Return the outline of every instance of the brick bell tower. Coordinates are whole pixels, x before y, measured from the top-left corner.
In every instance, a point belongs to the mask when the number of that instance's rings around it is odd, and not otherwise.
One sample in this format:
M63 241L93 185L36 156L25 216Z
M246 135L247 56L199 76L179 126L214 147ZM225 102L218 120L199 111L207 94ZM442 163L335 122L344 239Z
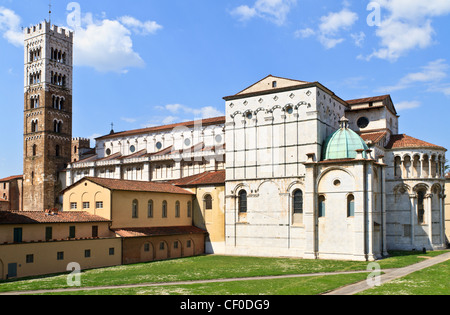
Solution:
M45 21L30 28L25 28L24 97L24 159L23 170L24 174L23 193L23 210L28 211L41 211L54 208L61 208L58 199L61 188L59 172L65 168L71 159L72 121L72 88L73 66L73 33Z

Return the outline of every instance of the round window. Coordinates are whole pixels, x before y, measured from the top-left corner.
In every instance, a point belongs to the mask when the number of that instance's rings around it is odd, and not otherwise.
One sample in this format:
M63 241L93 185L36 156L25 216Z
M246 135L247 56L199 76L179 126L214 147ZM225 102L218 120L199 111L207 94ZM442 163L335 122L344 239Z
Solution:
M360 118L357 122L357 126L362 129L367 128L369 124L370 123L368 118L364 117Z
M253 117L253 116L252 112L248 112L247 114L246 112L246 118L248 119L252 119Z
M184 143L186 147L187 146L190 146L191 144L191 140L189 139L185 139Z
M223 138L222 137L221 135L216 135L215 140L217 143L221 143Z
M106 149L106 154L107 156L111 155L112 151L111 153L111 149L107 148L109 149Z
M156 145L156 147L159 151L162 147L162 143L161 142L157 142Z
M333 184L335 185L333 186L339 187L341 185L341 181L339 180L335 180Z
M286 113L290 114L294 113L292 112L294 111L292 106L288 106L286 109Z
M137 150L136 149L134 145L133 144L130 148L130 152L133 153Z

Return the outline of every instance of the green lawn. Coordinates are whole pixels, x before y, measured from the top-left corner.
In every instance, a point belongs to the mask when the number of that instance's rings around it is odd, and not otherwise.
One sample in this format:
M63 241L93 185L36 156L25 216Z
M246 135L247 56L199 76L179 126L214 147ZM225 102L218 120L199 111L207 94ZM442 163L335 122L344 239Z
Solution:
M144 287L97 290L58 293L58 295L195 295L210 295L214 296L245 295L255 296L262 295L316 295L334 290L343 286L357 282L363 281L367 278L367 274L352 274L311 277L262 280L236 281L230 282L222 282L202 284L176 285L164 285L156 287Z
M228 256L201 256L165 261L115 267L84 271L81 276L81 287L92 287L131 284L159 283L183 281L239 278L248 277L305 274L329 272L366 270L367 262L336 261L324 260L311 260L279 258L232 257ZM63 288L68 288L66 275L60 275L43 277L6 282L0 282L0 292L36 290L49 290ZM426 254L407 252L392 252L391 257L378 262L382 269L399 268L422 261L422 256L433 257L444 252L430 252ZM255 286L261 287L260 283Z

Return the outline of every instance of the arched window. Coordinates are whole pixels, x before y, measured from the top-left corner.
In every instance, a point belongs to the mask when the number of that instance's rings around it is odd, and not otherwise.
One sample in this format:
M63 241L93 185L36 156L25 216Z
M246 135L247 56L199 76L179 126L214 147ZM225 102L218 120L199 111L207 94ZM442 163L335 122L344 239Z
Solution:
M303 222L303 192L300 190L295 190L292 197L292 224L302 224Z
M187 217L190 218L192 217L192 203L189 201L187 204Z
M32 150L32 155L33 157L37 156L37 145L35 145L37 144L33 145Z
M347 216L350 217L354 217L355 215L355 199L353 195L351 193L347 198Z
M132 218L138 218L138 200L133 200L132 205Z
M148 203L148 218L152 218L154 217L153 208L153 200L149 200Z
M424 224L425 222L425 209L424 204L425 196L425 192L421 190L417 193L418 197L418 224Z
M247 193L245 190L241 190L239 193L239 213L247 213Z
M326 201L325 196L320 196L318 200L318 216L321 217L325 217L326 205Z
M175 216L176 218L180 218L180 203L181 202L177 201L175 207Z
M300 190L296 190L293 195L293 213L296 214L303 214L303 192Z
M32 121L31 126L31 132L38 132L38 121L36 120L37 121Z
M56 145L55 150L55 156L58 157L60 156L60 146L58 145Z
M162 216L163 218L167 218L167 201L163 201L162 206Z
M208 194L206 196L205 194L204 200L204 204L205 210L212 210L213 206L212 208L212 196Z

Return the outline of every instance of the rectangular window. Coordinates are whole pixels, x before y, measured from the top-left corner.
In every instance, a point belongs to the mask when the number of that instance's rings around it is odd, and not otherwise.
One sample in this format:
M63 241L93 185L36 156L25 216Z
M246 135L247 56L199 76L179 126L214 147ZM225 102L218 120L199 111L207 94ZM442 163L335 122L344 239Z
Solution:
M22 232L23 234L22 228L14 228L14 243L22 243Z
M187 248L191 248L191 240L188 240L187 243Z
M64 260L64 252L57 252L57 260L60 261Z
M30 255L26 255L26 263L29 264L34 263L34 255L32 254L28 254Z
M90 203L88 202L83 202L83 209L89 209L90 207Z
M144 252L150 252L150 245L151 244L148 243L144 244Z
M70 226L69 229L69 238L75 238L76 234L76 227L74 226Z
M174 249L178 249L178 241L175 241L174 244Z
M87 249L89 250L85 250L85 258L90 258L91 256L91 250Z
M52 227L46 227L45 237L46 241L50 241L51 240L53 236L52 235Z
M93 238L97 238L98 236L98 226L92 226L92 236Z
M96 202L96 209L103 209L103 203L101 200L100 202Z
M114 256L115 254L115 249L114 248L110 248L109 250L109 254L110 256Z
M164 242L161 242L160 245L160 250L164 250L165 249L165 245Z
M70 206L71 210L77 210L77 203L76 202L72 202L71 204L70 202Z

